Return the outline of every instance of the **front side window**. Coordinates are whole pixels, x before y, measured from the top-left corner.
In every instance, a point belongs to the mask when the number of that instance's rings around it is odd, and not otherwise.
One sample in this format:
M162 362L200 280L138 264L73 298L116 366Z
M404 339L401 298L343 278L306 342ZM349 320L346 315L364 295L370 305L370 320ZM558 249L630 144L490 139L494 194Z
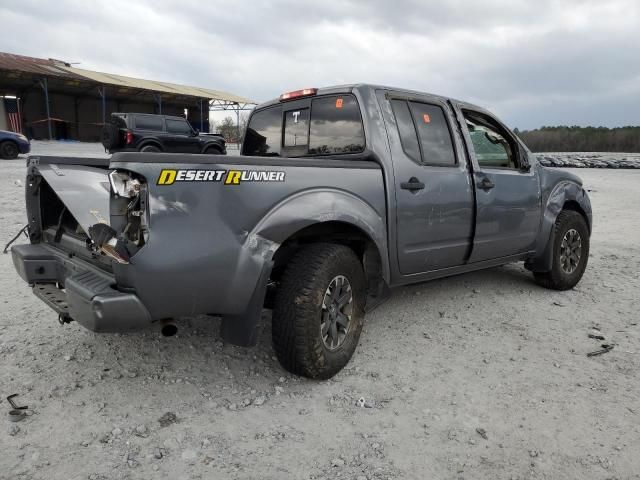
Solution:
M245 135L242 154L250 156L279 156L281 152L282 122L282 106L276 106L256 112L252 115L248 126Z
M189 135L193 133L193 132L190 126L186 121L174 120L167 119L166 122L167 132L169 133L181 135Z
M513 147L506 134L502 132L502 128L487 117L479 113L468 111L463 111L467 129L471 140L477 162L480 166L490 168L508 168L517 169L517 164Z
M135 118L135 126L137 129L159 131L163 131L162 117L141 115L136 117Z

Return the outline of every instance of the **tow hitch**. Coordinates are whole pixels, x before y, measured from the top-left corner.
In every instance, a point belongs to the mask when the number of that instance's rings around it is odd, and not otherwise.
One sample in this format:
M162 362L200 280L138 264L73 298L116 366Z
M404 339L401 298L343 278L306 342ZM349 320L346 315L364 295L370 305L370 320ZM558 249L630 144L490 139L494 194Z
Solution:
M33 287L33 293L58 314L58 320L61 325L72 322L73 320L69 314L69 306L68 306L66 293L55 283L47 283L43 284L35 284Z

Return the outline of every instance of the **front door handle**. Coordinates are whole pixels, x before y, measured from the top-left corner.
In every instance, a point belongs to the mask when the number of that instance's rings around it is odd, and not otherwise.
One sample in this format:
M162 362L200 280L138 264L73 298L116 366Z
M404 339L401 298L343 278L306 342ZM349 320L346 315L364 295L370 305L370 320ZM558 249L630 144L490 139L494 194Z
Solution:
M411 177L408 182L402 182L401 185L400 185L402 189L409 190L413 192L420 190L425 188L425 184L421 182L415 177Z
M495 185L488 177L484 177L477 185L477 187L483 190L487 191L494 188L496 186Z

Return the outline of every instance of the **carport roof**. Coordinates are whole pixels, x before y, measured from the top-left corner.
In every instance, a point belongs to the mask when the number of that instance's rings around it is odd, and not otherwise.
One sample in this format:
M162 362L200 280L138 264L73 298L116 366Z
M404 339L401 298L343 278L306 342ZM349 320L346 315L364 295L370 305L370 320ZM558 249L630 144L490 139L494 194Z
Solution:
M59 60L30 57L0 52L0 70L23 72L41 76L56 77L72 80L87 81L102 85L108 85L131 89L146 90L150 92L166 93L175 96L186 96L224 101L245 104L257 104L253 100L223 91L182 85L166 82L142 79L114 74L98 72L74 67L69 63Z

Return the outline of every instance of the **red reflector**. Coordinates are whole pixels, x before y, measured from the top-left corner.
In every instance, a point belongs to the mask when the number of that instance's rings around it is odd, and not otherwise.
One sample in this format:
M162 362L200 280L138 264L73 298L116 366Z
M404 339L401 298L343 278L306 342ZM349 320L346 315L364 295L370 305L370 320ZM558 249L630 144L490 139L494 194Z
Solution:
M130 131L128 131L127 130L125 140L126 138L126 144L131 144L133 141L133 133Z
M280 96L280 101L288 100L308 96L316 95L318 88L306 88L308 89L303 89L295 91L284 93Z

